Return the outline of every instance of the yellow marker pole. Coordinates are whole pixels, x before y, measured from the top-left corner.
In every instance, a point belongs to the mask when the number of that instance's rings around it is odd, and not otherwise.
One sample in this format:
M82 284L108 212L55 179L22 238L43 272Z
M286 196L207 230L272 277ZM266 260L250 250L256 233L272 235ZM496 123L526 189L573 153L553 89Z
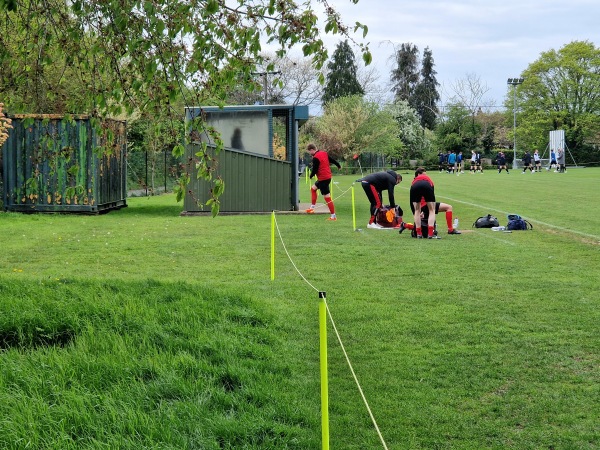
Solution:
M326 292L320 290L319 295L319 318L320 340L320 364L321 388L322 440L322 450L329 450L329 429L328 406L328 386L327 363L327 334L326 321L327 317L326 312Z
M307 166L305 169L305 178L306 184L309 184L309 170Z
M271 220L271 280L272 282L275 278L275 211L272 211Z
M354 185L352 185L351 190L352 211L353 225L353 230L355 231L357 230L356 225L355 203L355 196Z

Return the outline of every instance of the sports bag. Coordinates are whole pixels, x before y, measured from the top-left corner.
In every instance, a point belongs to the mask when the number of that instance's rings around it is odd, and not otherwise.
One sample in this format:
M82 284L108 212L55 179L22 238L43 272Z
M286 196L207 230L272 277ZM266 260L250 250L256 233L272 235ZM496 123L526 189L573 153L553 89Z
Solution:
M375 213L375 223L385 228L393 228L397 226L401 223L402 219L403 212L402 208L398 206L391 208L388 206L380 206Z
M506 229L511 231L518 230L533 230L533 225L529 222L516 214L510 214L506 216L508 221Z
M499 226L499 222L497 218L494 216L490 214L486 216L479 217L473 224L472 227L479 228L490 228Z

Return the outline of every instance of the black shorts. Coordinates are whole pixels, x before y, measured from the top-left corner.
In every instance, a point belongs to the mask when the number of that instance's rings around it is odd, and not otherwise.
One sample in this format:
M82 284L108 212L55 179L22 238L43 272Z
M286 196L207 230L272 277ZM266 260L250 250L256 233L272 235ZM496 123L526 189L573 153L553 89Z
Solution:
M427 219L429 214L429 212L428 208L422 206L421 209L422 214L423 212L424 219ZM436 202L435 205L435 214L437 215L439 213L440 203L441 202ZM414 215L414 213L415 211L414 206L411 201L411 210Z
M315 182L315 185L319 190L323 196L330 194L330 187L331 179L326 179L328 180L319 180Z
M420 180L411 186L410 191L410 202L420 203L422 196L426 202L436 202L435 197L434 188L428 181L424 180Z

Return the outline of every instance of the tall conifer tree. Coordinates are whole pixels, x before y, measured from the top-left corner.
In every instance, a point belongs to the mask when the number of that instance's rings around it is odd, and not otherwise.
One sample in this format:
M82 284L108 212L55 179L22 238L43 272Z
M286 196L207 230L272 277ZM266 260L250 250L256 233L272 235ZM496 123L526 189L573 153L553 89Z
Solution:
M410 105L414 107L411 103L411 99L414 93L419 80L418 59L418 47L411 43L403 43L400 48L396 53L396 67L391 74L391 80L393 84L392 89L395 95L395 102L402 100L409 102Z
M410 102L415 108L420 118L421 127L432 129L435 127L436 119L439 113L437 102L441 99L437 89L439 85L436 78L436 72L434 69L434 62L431 50L427 47L424 51L423 55L422 66L420 74L420 80L417 85L414 92L413 97Z
M333 54L332 59L327 65L328 72L322 100L324 104L341 97L345 97L355 95L364 95L364 91L357 79L357 66L355 60L355 56L347 40L339 43Z

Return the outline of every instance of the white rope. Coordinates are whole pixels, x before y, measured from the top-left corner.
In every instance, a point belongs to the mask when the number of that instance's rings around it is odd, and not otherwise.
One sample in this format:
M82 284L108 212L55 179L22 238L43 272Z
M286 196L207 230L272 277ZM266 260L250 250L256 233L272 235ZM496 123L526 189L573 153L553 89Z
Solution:
M324 299L327 312L338 341L357 387L369 415L377 433L385 450L389 450L382 435L366 398L360 384L344 346L340 335L338 331L327 303L326 298ZM285 245L275 215L275 223L277 231L279 237L285 252L291 264L303 280L313 289L318 292L322 292L311 284L301 272L293 261Z
M343 197L347 192L351 190L354 183L352 183L352 185L341 194L336 197L335 196L335 201L336 201ZM327 207L326 203L325 205L321 204L322 205L316 205L314 209L317 210L320 208L322 208ZM334 201L333 195L331 198L331 201Z
M318 292L320 291L308 281L300 271L296 265L293 261L288 251L282 238L278 223L275 215L275 223L279 237L285 252L290 262L294 268L303 280L313 289Z
M381 433L374 416L371 410L367 400L360 385L359 381L355 373L348 355L343 344L340 336L336 327L332 316L326 301L325 301L327 311L331 322L339 343L356 384L367 410L373 424L380 439L384 449L388 450L386 443Z

